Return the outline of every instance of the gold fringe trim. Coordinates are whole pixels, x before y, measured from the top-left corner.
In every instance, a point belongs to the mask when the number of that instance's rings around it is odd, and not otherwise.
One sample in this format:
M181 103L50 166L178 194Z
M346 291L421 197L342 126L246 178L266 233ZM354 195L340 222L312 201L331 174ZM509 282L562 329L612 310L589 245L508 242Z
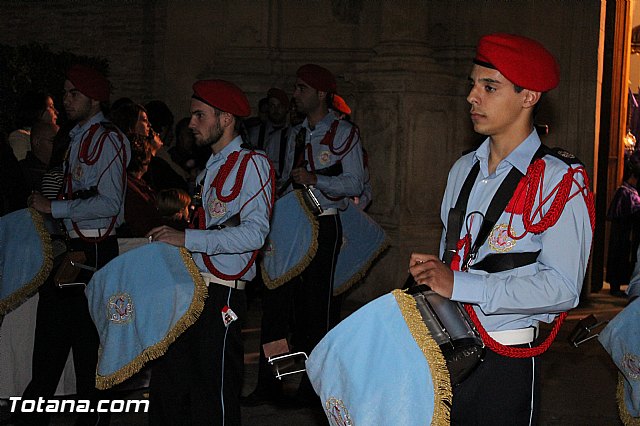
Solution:
M636 417L632 417L628 411L625 402L625 379L622 373L618 372L618 379L616 395L617 402L618 404L619 416L621 420L625 426L636 426L640 425L640 418Z
M424 322L420 313L416 306L415 299L401 290L397 289L392 292L397 302L406 323L415 341L423 353L428 363L434 388L434 406L433 417L431 425L438 426L450 425L450 412L452 404L452 391L449 374L444 357L438 345L432 337L427 327Z
M40 237L42 248L43 262L39 270L33 278L19 289L0 302L0 316L5 315L20 305L35 293L44 282L50 274L53 266L53 256L52 245L50 236L45 227L43 217L39 212L32 208L27 208L30 214L36 231Z
M334 288L333 293L334 296L338 296L351 288L355 284L361 280L366 274L371 267L376 258L382 254L390 245L390 243L386 237L383 243L376 252L373 253L358 272L354 274L351 278L337 289Z
M309 249L298 263L294 267L278 278L272 279L268 275L263 265L261 265L261 274L266 287L272 290L289 281L303 272L308 266L316 255L318 244L318 237L319 227L318 220L309 208L303 198L301 190L295 190L294 193L307 218L312 229L311 244Z
M190 252L185 247L180 247L180 253L183 260L184 264L193 280L194 286L194 295L190 306L185 314L179 319L175 325L161 341L147 348L135 358L127 364L115 372L107 376L103 376L96 374L96 387L101 390L108 389L124 381L140 371L147 362L158 358L164 355L169 346L189 327L198 319L204 308L205 299L207 298L207 288L198 268L192 259Z

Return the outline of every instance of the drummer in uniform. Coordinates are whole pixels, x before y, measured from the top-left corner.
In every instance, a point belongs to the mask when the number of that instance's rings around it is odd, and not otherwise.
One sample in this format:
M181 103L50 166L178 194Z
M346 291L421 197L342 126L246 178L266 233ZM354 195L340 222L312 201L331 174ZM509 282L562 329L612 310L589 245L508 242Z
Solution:
M461 157L451 169L441 208L441 217L445 226L440 247L441 256L413 253L410 259L410 271L418 284L426 284L442 296L470 305L488 336L480 332L487 347L484 360L470 376L453 390L452 424L504 425L536 424L539 413L540 360L531 354L540 321L551 323L558 314L577 306L588 262L593 230L593 199L584 167L568 152L541 147L540 137L533 126L535 112L544 93L556 87L559 81L559 68L555 58L540 43L525 37L508 34L490 34L480 39L469 79L470 90L467 99L474 130L487 137L478 149ZM494 224L487 224L486 239L479 237L494 196L500 196L502 184L514 168L526 178L515 180L516 189L506 194L505 207ZM472 186L466 194L468 203L459 225L450 220L467 177ZM470 177L475 168L478 177ZM450 269L441 259L451 263Z
M315 64L307 64L299 67L293 94L297 110L306 115L304 121L291 129L288 142L288 150L282 180L292 183L294 187L304 184L311 188L322 209L317 219L319 226L318 230L317 251L312 261L298 277L274 290L265 289L263 293L263 317L261 329L261 344L287 337L289 312L292 299L295 312L295 331L296 350L309 353L328 331L339 321L340 309L339 299L332 296L334 272L342 240L342 227L338 210L347 208L348 198L360 195L363 189L363 168L362 149L357 128L345 120L338 120L331 109L337 85L334 75L327 69ZM247 405L257 405L274 401L282 391L280 385L271 377L261 348L261 365L258 384L255 391L243 402ZM305 374L298 390L297 399L301 405L316 404L317 398ZM326 170L341 162L342 172L325 175L322 170ZM284 190L291 190L292 186L288 185Z
M150 424L240 425L240 408L238 400L240 395L244 362L241 326L246 311L244 285L256 275L255 258L269 231L269 222L274 193L274 173L267 158L263 153L251 150L241 136L242 118L249 116L251 110L245 94L234 84L223 80L201 80L193 85L190 127L199 146L209 146L212 152L205 169L196 181L202 188L202 206L194 220L194 228L181 231L165 226L152 229L148 235L154 240L189 249L208 288L208 294L202 314L169 348L153 367L150 383Z
M64 178L62 192L58 200L50 200L35 191L28 199L29 206L56 219L62 219L70 240L71 251L83 251L86 257L86 266L97 270L119 254L115 230L124 220L124 197L126 189L126 168L130 155L129 141L119 129L106 119L102 111L109 101L110 87L109 81L95 69L84 65L74 65L66 73L63 103L68 118L78 123L69 131L70 145L64 167ZM40 288L34 347L32 379L23 395L23 399L52 398L71 349L73 349L77 395L81 399L96 399L95 378L99 341L97 331L89 313L84 287L79 285L62 288L56 287L51 279ZM92 275L91 270L83 269L75 281L87 284ZM47 419L42 418L29 424L47 423ZM86 414L97 417L98 413Z

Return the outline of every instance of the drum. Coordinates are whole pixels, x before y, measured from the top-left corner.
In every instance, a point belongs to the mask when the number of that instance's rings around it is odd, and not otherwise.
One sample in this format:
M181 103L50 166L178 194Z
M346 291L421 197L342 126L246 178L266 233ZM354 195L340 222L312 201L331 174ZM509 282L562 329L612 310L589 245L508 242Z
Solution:
M424 285L417 285L410 288L406 292L414 297L416 304L421 316L431 335L440 348L446 361L453 385L459 384L474 370L484 355L484 345L480 336L464 308L461 304L441 296Z
M306 204L300 191L296 190L288 193L276 201L274 207L270 225L270 231L267 237L266 242L261 252L262 256L261 268L263 280L267 288L273 289L287 282L302 272L309 264L315 255L317 248L318 222Z
M342 225L343 239L336 265L334 274L333 291L334 296L340 294L347 290L364 276L374 261L389 245L384 230L364 212L350 200L348 206L344 211L339 212Z
M4 315L17 307L35 293L40 285L44 282L51 272L53 263L53 250L50 236L45 227L42 215L33 209L22 209L0 217L0 316Z
M431 336L418 311L414 298L400 290L396 290L369 303L348 317L330 331L313 350L306 363L307 374L324 407L326 415L331 425L448 425L452 397L448 371L439 346Z
M99 334L100 348L96 376L96 388L107 389L127 379L137 372L149 361L161 357L177 337L196 321L202 311L207 288L188 250L159 242L154 242L129 251L115 258L94 274L86 289L90 313Z
M623 424L636 424L640 419L640 328L637 321L640 317L640 298L636 298L633 302L628 305L612 319L599 335L598 339L608 353L620 371L620 378L618 386L618 407Z

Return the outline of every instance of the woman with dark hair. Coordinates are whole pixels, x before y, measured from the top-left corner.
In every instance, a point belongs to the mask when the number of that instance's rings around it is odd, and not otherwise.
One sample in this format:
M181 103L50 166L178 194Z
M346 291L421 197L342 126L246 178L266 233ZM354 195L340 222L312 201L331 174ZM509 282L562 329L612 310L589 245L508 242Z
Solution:
M127 187L124 206L125 210L125 222L117 231L118 237L143 237L153 228L162 224L162 219L158 212L156 205L156 193L142 178L148 168L151 158L151 148L146 138L140 135L130 135L131 155L131 159L127 168Z
M113 107L110 116L112 122L128 136L135 134L143 136L149 136L150 132L150 126L146 110L142 105L131 102L121 102L117 107Z
M56 109L52 97L46 93L28 92L21 97L18 107L16 118L16 130L10 133L8 141L17 159L21 160L25 158L27 153L30 149L30 131L32 126L39 122L57 124L58 111Z

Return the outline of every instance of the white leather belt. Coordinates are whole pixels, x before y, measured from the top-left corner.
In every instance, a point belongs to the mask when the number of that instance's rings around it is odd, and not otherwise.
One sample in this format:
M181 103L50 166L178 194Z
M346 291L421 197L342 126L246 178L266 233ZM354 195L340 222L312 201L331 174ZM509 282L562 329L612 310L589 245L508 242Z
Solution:
M246 281L240 280L224 280L215 276L215 275L209 273L201 272L202 277L207 287L212 283L221 285L240 290L245 290Z
M534 326L521 329L488 332L489 336L498 342L503 345L517 345L530 343L534 341L537 336L537 327L532 327Z
M88 238L96 238L104 236L107 234L108 230L107 228L102 228L100 229L80 229L81 236L72 228L68 233L70 238L74 239L75 238L87 237ZM109 235L113 234L113 232L110 234Z
M326 216L335 215L338 213L337 208L326 208L328 209L323 209L323 212L318 215L319 216Z

